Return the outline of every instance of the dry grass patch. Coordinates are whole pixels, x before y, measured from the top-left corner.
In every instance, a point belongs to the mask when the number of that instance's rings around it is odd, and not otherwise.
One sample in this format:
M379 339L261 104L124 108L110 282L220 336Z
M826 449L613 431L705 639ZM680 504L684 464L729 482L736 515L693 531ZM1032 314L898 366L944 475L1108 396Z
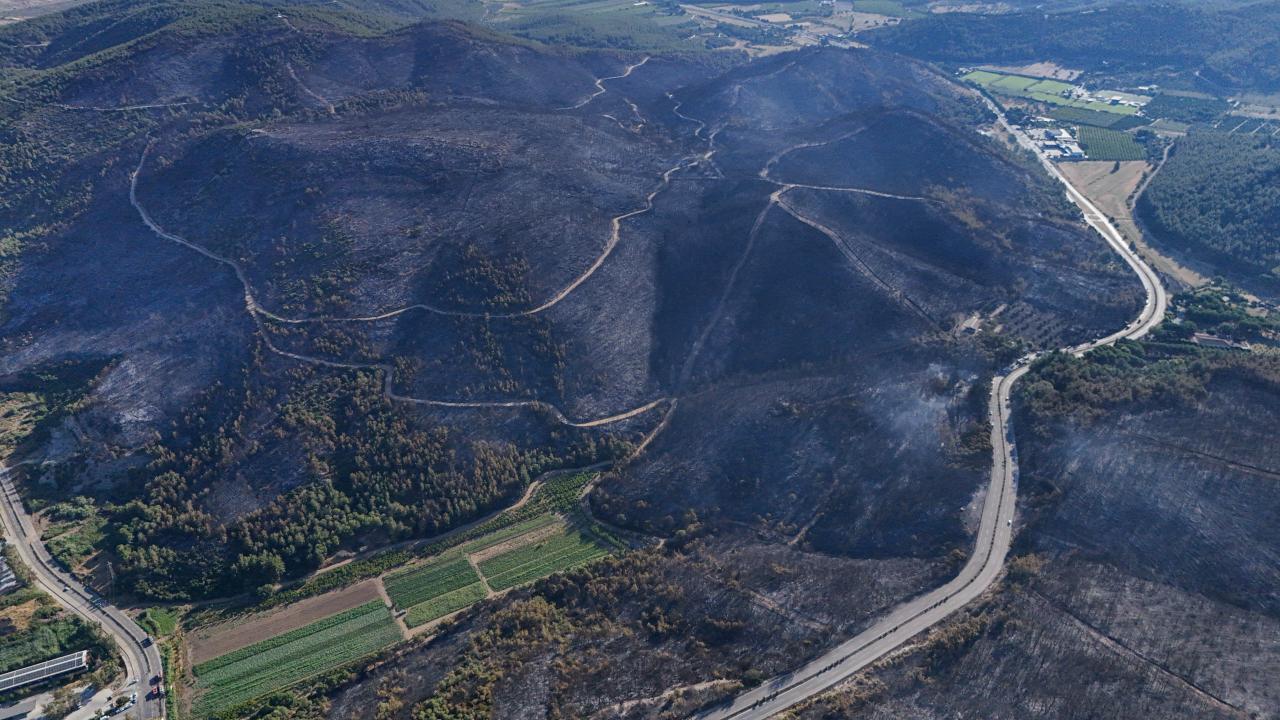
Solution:
M0 624L11 624L12 630L23 631L30 627L33 616L42 607L37 599L32 599L23 603L5 608L0 611Z

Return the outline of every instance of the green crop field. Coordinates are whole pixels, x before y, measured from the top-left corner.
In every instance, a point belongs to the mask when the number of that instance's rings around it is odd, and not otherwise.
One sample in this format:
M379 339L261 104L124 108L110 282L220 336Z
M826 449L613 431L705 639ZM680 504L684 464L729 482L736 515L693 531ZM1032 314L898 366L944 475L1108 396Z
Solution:
M853 9L857 12L871 13L906 18L915 18L920 17L925 14L913 8L906 7L901 0L853 0Z
M1089 125L1117 130L1125 130L1140 127L1150 123L1150 119L1135 115L1125 115L1108 112L1101 112L1075 107L1060 106L1053 109L1050 113L1050 117L1073 124Z
M515 549L484 561L480 565L480 569L491 587L496 590L504 589L535 580L609 554L609 549L591 536L579 530L574 529L526 546Z
M454 612L464 609L486 597L486 591L480 581L432 598L409 608L404 618L406 623L409 627L416 627Z
M1112 105L1108 103L1093 101L1087 102L1077 101L1074 106L1096 111L1113 113L1128 116L1138 114L1138 108L1126 105Z
M1108 128L1112 127L1125 118L1121 115L1110 113L1103 113L1079 108L1062 106L1055 108L1048 115L1053 118L1074 124L1082 124Z
M517 522L484 524L485 533L447 550L431 562L391 574L384 581L387 592L396 607L406 609L405 622L412 628L465 608L484 598L487 591L468 560L467 556L541 530L552 527L554 539L567 537L568 532L560 512L576 515L578 499L590 475L572 474L552 478L539 490L523 510L538 513ZM546 572L528 567L529 572L514 573L497 589L503 589L544 576L561 568L553 563ZM586 559L599 556L600 552L579 550ZM573 565L585 559L576 556L568 559ZM517 551L512 551L499 556L505 558ZM542 544L530 543L531 548ZM601 530L600 537L608 537Z
M584 471L554 475L548 478L527 503L520 507L507 510L490 519L458 532L449 534L446 538L411 549L388 550L335 568L329 572L314 576L298 587L279 593L263 606L277 606L310 597L403 567L416 559L437 557L472 541L481 541L496 532L530 521L551 522L555 519L547 513L569 513L576 508L581 495L595 473Z
M505 4L491 18L504 32L539 41L583 47L603 47L629 49L701 50L705 43L696 37L698 26L683 15L671 15L652 4L638 5L632 0L525 0Z
M463 553L475 553L506 541L545 527L561 522L560 516L548 512L508 527L497 530L480 538L463 545L461 549Z
M1060 95L1065 92L1069 92L1075 88L1071 84L1053 80L1043 79L1036 82L1027 89L1037 92L1056 95Z
M991 87L1003 90L1017 92L1024 91L1034 85L1038 84L1034 78L1012 75L1005 75L991 83Z
M1074 108L1091 112L1119 116L1131 116L1138 112L1138 108L1122 105L1112 105L1103 102L1082 100L1064 97L1062 93L1071 91L1075 87L1064 82L979 70L966 73L961 79L984 87L994 92L1009 96L1023 98L1051 105L1057 108ZM1102 124L1095 119L1094 125Z
M602 531L586 532L565 527L560 516L547 511L526 521L502 528L466 544L434 562L389 576L385 581L387 592L397 607L406 608L405 623L413 628L465 608L485 598L487 590L465 556L513 540L519 543L522 536L556 525L552 536L536 542L531 538L522 545L480 563L481 571L494 589L502 590L537 579L599 557L609 552L609 544L621 545ZM554 495L562 493L561 504L571 504L568 498L576 498L579 488L575 482L565 482L562 487L548 489Z
M1150 124L1152 129L1158 131L1167 131L1179 133L1185 133L1189 131L1192 126L1188 123L1184 123L1161 118Z
M456 557L423 565L388 577L385 581L386 590L394 604L398 607L406 609L418 604L480 581L474 570L465 557Z
M1003 76L997 73L981 70L976 70L968 73L962 77L963 80L984 86L988 86L998 80Z
M178 617L174 610L163 608L155 607L145 610L140 619L141 623L152 635L159 636L171 635L176 631L178 623Z
M378 600L213 659L196 666L194 672L203 691L193 705L193 715L200 718L215 716L268 693L288 686L310 677L336 668L386 647L400 640L401 636L389 610Z
M1146 156L1146 150L1128 134L1111 130L1086 126L1082 126L1078 129L1080 143L1088 158L1092 160L1143 160Z

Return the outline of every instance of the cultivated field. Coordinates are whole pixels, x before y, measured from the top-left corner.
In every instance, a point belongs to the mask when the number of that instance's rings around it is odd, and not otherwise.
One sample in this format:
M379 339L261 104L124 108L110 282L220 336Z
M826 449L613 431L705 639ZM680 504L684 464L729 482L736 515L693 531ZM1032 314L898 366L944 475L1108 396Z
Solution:
M1128 134L1106 129L1087 126L1079 126L1079 142L1090 160L1121 161L1134 161L1146 159L1146 150Z
M388 577L384 582L388 595L398 607L408 608L449 593L469 585L480 584L480 578L465 557L456 557L420 566L404 573Z
M405 623L410 628L418 627L463 609L484 598L492 591L500 591L545 577L606 555L613 549L610 542L602 539L595 533L567 525L561 516L549 512L542 515L481 537L433 561L387 577L385 583L388 595L397 607L406 610Z
M320 595L265 613L206 626L188 634L191 662L197 665L271 637L300 628L322 619L366 604L378 598L376 581L368 580L343 589Z
M1066 106L1060 106L1053 109L1049 114L1051 118L1074 124L1082 124L1119 130L1142 126L1148 122L1148 118L1132 115L1122 115L1110 112L1106 112Z
M291 685L307 678L336 668L386 647L400 640L401 634L387 607L381 601L374 601L197 665L193 668L202 691L192 707L195 717L213 716L268 693Z
M520 36L545 41L554 41L573 37L586 46L611 46L632 49L700 49L702 42L692 39L698 28L687 16L666 13L658 5L634 0L517 0L502 2L490 2L490 19L504 30Z
M478 581L450 592L439 595L415 605L408 609L404 619L407 626L411 628L417 627L466 608L486 597L488 593L484 585Z
M1233 115L1225 117L1216 127L1220 130L1225 130L1230 134L1258 135L1263 136L1275 136L1280 135L1280 121Z
M481 562L479 567L488 584L496 591L539 579L601 557L609 553L609 548L593 536L578 529L571 529L541 541L512 550Z
M1066 97L1062 94L1073 90L1073 86L1059 81L999 73L983 70L975 70L964 75L962 79L984 87L994 92L1005 95L1027 99L1056 106L1067 107L1120 116L1129 116L1137 114L1137 108L1124 105L1112 105L1104 102L1083 100Z
M983 68L990 71L1067 81L1073 81L1082 74L1080 70L1065 68L1052 62L1040 62L1019 66L987 66Z
M338 667L401 640L401 629L379 592L380 585L391 605L404 612L404 626L418 628L464 609L493 594L605 556L621 544L582 516L577 503L591 473L567 473L549 477L523 505L434 546L435 555L426 561L328 593L303 600L260 615L208 626L192 632L190 649L197 685L192 714L202 718L222 713L268 693Z

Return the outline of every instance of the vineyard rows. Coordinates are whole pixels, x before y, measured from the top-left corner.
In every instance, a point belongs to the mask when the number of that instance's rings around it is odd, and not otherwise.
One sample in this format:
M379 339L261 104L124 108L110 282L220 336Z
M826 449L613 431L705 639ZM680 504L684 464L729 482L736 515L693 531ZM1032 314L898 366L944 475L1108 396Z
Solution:
M622 544L614 539L591 532L560 526L555 534L539 541L530 541L481 562L478 576L467 559L467 554L493 547L563 521L557 514L545 514L476 540L463 547L461 554L390 577L386 582L387 591L397 606L406 609L405 623L411 627L416 627L465 608L485 597L488 591L480 581L482 575L494 590L502 590L535 580L603 556Z

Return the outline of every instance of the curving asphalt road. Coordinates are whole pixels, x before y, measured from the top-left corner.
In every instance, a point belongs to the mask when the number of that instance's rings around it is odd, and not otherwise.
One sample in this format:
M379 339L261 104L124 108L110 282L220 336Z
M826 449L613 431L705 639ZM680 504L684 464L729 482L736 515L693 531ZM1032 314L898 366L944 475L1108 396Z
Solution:
M957 576L943 586L899 606L863 632L801 668L771 680L697 716L701 720L758 720L773 716L840 683L968 604L982 594L1000 575L1012 537L1016 495L1017 466L1009 412L1011 390L1039 354L1025 356L992 381L989 410L992 431L993 465L973 554ZM1138 275L1148 296L1140 314L1126 327L1103 338L1063 349L1076 355L1127 338L1140 339L1164 318L1168 297L1156 274L1128 245L1104 214L1068 182L1053 163L1035 152L1049 174L1062 182L1070 199L1082 210L1085 219ZM1008 122L997 106L987 100L1002 125L1024 147L1036 152L1032 141Z
M151 678L162 674L162 662L157 647L153 644L143 648L139 643L149 635L127 615L113 606L100 602L95 605L95 596L75 578L60 569L45 548L20 497L13 486L7 467L0 466L0 518L3 522L5 538L30 571L37 585L68 610L97 625L117 644L125 663L126 679L122 693L137 693L139 703L122 716L142 720L165 717L163 698L146 700Z

